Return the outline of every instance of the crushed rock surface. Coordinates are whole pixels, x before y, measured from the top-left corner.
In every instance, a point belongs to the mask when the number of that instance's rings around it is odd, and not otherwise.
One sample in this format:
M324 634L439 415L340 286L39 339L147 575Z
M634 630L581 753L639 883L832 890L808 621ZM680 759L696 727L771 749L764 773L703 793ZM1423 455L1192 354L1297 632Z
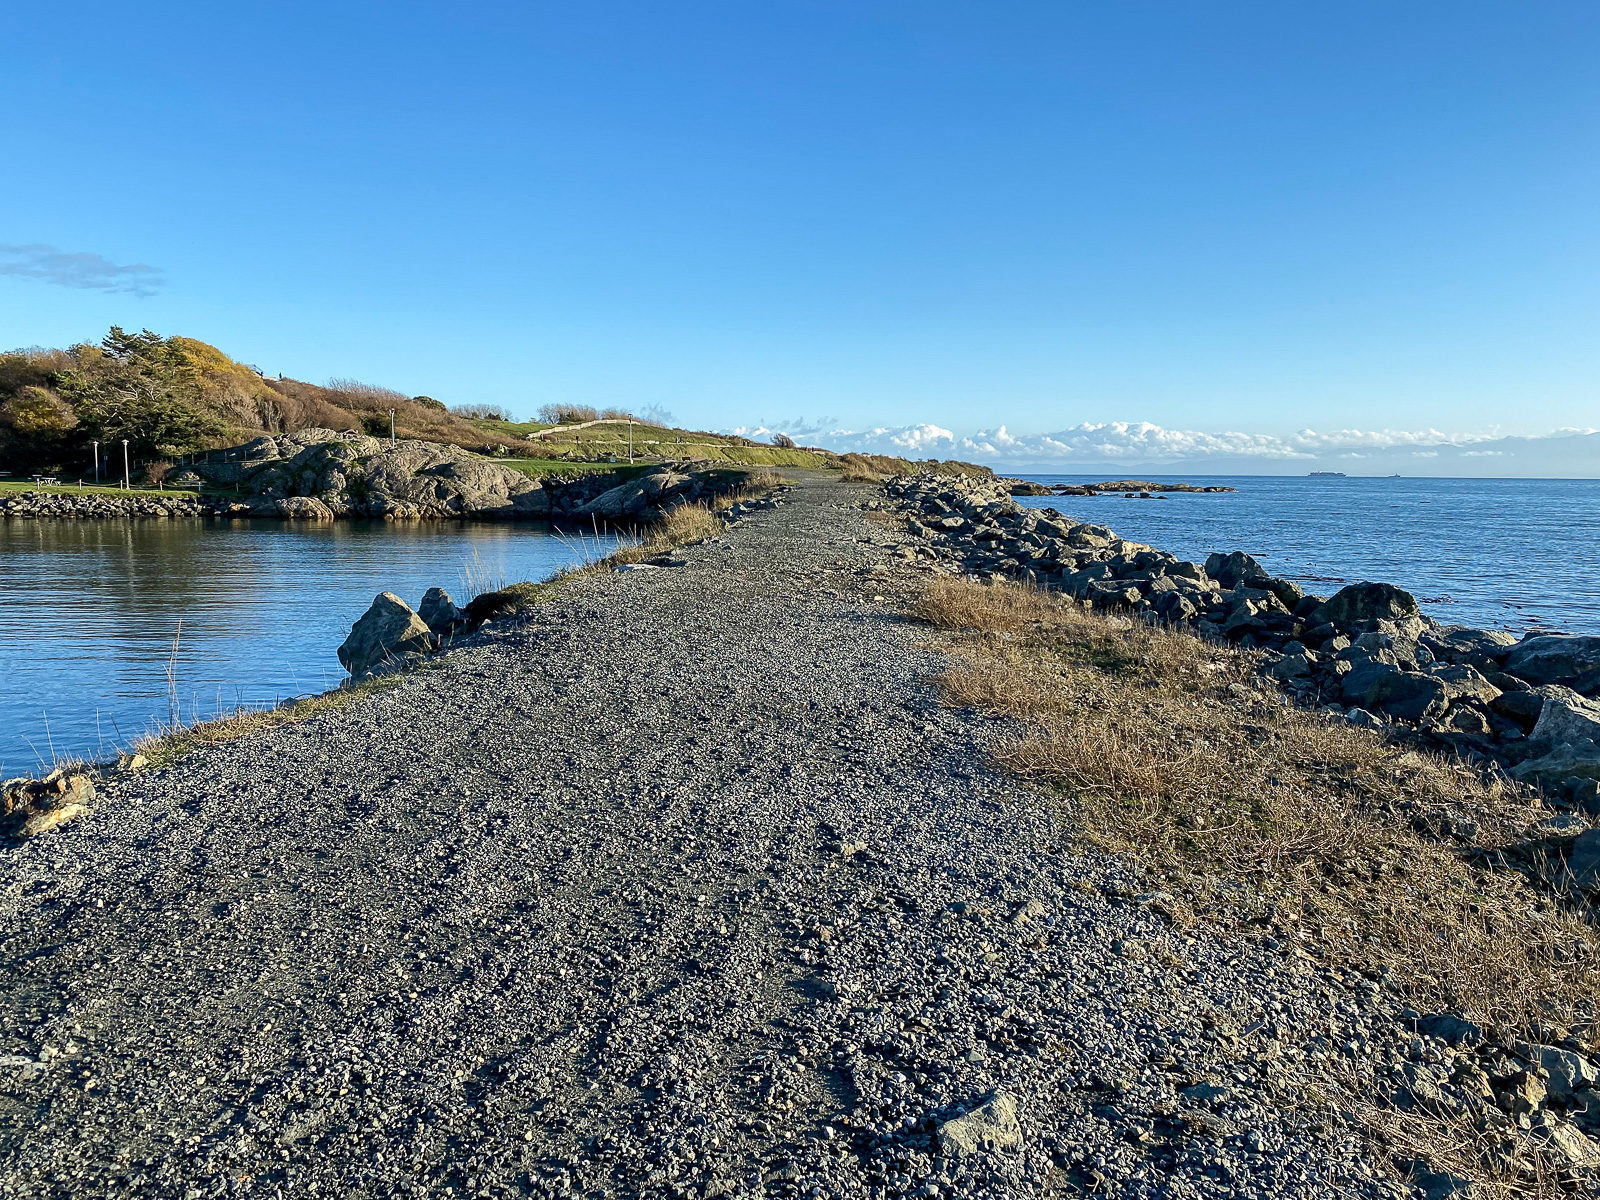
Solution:
M685 566L578 578L528 622L489 633L360 704L194 754L155 775L120 777L93 814L59 833L0 850L0 1196L902 1196L1343 1197L1411 1194L1372 1160L1355 1128L1311 1102L1305 1080L1324 1055L1356 1054L1384 999L1264 945L1173 928L1114 860L1074 853L1055 804L986 766L990 719L940 707L931 678L942 663L925 630L903 617L912 582L892 556L897 535L863 518L853 489L812 480L681 556Z

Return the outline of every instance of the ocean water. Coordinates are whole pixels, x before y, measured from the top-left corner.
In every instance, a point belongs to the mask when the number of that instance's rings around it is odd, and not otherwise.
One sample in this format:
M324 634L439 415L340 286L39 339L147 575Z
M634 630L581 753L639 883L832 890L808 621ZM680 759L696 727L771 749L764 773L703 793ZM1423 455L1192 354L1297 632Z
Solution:
M1600 634L1600 480L1139 476L1151 481L1233 486L1234 494L1168 494L1165 500L1112 496L1018 497L1019 503L1110 526L1119 536L1202 562L1210 551L1246 550L1271 571L1321 595L1347 584L1361 580L1391 582L1413 593L1426 613L1441 622L1524 632L1531 629ZM1049 484L1098 482L1109 476L1024 475Z
M105 757L170 718L175 701L184 720L208 717L241 705L260 706L334 687L345 677L335 650L379 591L393 591L415 607L428 587L441 585L460 602L499 583L542 579L575 562L609 553L612 540L555 536L543 525L435 522L402 523L167 520L87 521L0 520L0 778L32 772L62 756Z

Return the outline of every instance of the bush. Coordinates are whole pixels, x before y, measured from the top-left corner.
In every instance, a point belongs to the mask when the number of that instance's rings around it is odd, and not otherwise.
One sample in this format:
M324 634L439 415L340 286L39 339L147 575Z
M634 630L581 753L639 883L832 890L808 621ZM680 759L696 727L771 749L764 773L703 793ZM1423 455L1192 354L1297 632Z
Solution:
M425 395L420 395L411 398L413 403L423 407L428 408L441 413L447 411L446 406L441 402L432 397Z
M558 425L583 423L600 419L600 412L594 407L567 403L552 403L541 406L538 415L541 423Z

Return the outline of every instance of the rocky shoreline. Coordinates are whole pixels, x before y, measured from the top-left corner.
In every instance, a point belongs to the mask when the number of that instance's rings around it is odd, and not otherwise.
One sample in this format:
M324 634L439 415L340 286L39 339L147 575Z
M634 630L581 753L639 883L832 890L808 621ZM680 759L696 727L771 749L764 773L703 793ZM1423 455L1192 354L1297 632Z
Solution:
M451 446L406 441L389 450L375 439L323 430L311 430L238 448L252 455L200 464L173 477L175 487L235 488L236 493L175 491L170 497L31 491L0 498L0 518L106 520L112 519L257 518L326 522L340 519L546 521L573 519L605 523L646 521L663 506L710 498L738 487L742 471L705 463L658 464L640 470L599 471L538 479Z
M1165 498L1166 493L1189 494L1216 494L1237 492L1236 488L1220 485L1196 485L1185 483L1159 483L1141 480L1116 480L1087 484L1046 484L1030 480L1006 478L1000 481L1008 486L1011 495L1040 496L1049 495L1091 497L1101 495L1121 495L1128 498Z
M1072 520L1051 509L1024 508L1011 499L1005 482L923 475L890 479L885 488L888 502L923 541L913 554L946 571L1024 580L1066 593L1092 607L1122 611L1260 651L1263 670L1302 702L1338 711L1357 722L1400 725L1427 744L1505 768L1513 778L1540 785L1552 795L1597 814L1600 807L1600 637L1536 633L1522 638L1500 631L1441 625L1421 613L1414 596L1386 583L1355 583L1328 597L1305 593L1295 582L1271 576L1247 552L1214 553L1201 565L1119 537L1103 525Z

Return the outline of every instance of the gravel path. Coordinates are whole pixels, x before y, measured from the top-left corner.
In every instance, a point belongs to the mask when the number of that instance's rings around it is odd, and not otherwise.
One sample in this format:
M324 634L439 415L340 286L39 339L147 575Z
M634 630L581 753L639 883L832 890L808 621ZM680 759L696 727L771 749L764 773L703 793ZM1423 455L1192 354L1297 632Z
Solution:
M355 707L197 754L158 774L117 784L94 815L59 833L0 851L0 1195L913 1196L1331 1196L1408 1194L1376 1174L1353 1131L1303 1102L1301 1068L1370 1018L1367 993L1252 943L1215 940L1171 927L1114 864L1068 852L1052 805L985 766L986 720L939 707L929 679L941 662L925 631L900 616L914 582L890 551L893 538L858 509L865 490L812 481L684 556L686 566L580 579L533 622L478 639ZM994 1095L987 1114L951 1121Z

